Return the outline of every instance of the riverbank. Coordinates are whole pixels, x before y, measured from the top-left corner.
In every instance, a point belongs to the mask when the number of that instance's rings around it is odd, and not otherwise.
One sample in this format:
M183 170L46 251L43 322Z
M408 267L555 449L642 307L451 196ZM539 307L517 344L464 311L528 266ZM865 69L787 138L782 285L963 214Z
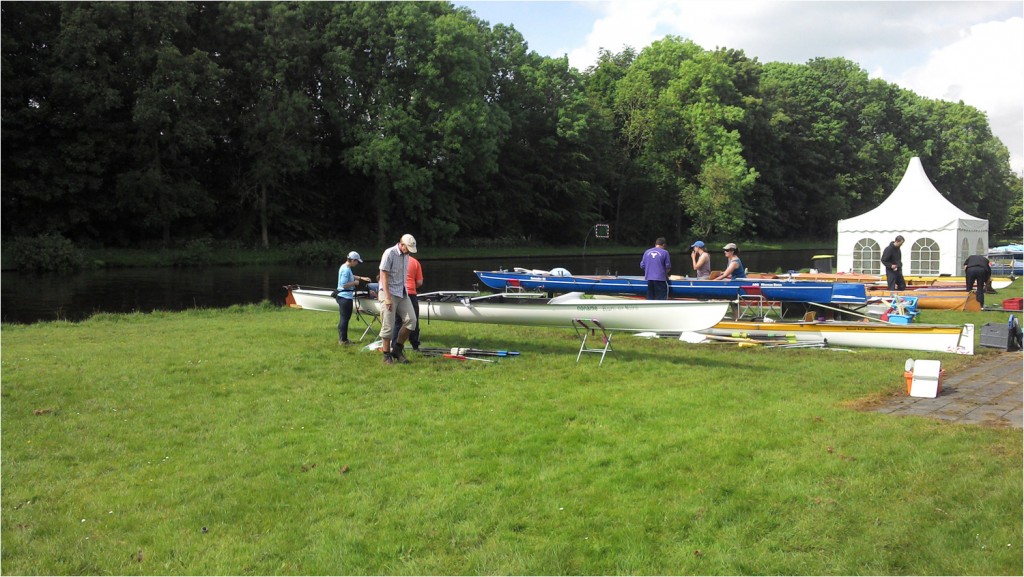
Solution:
M615 349L600 366L592 355L574 363L579 343L573 331L435 322L423 325L424 346L517 350L522 354L493 363L427 358L411 353L413 365L382 366L378 354L337 346L336 316L261 305L215 310L96 316L82 322L3 326L3 563L6 572L60 574L1015 574L1022 573L1022 438L1018 430L951 425L924 418L900 418L850 407L903 390L906 351L743 348L616 335ZM950 375L971 365L977 358L938 354ZM958 322L969 314L924 310L922 322ZM971 323L1006 318L1006 314L970 313Z
M215 243L192 243L186 246L171 248L155 247L132 249L98 248L79 248L83 267L87 269L153 267L174 267L224 265L274 265L300 262L308 264L327 263L334 264L352 249L368 260L378 260L385 247L357 243L352 245L325 241L278 246L267 249L238 247ZM422 242L417 258L424 261L435 260L561 256L609 256L639 254L651 246L613 244L607 240L590 238L586 246L519 246L492 246L485 243L470 243L466 246L432 246ZM740 243L741 250L795 250L835 246L834 239L828 241L797 241L780 243L760 242ZM5 250L0 261L1 270L15 270L15 262ZM673 254L687 255L689 243L676 243L669 246ZM715 246L715 242L709 241L710 246Z

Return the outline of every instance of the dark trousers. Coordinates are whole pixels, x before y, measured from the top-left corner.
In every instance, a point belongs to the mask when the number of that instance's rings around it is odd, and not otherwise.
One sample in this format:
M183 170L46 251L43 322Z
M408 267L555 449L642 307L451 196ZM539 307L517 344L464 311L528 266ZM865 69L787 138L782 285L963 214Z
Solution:
M897 290L901 291L906 290L906 282L903 275L902 268L894 271L890 268L885 268L888 290Z
M668 281L662 281L648 280L647 300L668 300Z
M416 294L409 294L408 296L412 305L417 321L415 330L409 335L409 341L412 345L414 349L418 349L420 345L420 331L418 299ZM392 349L393 351L398 341L398 336L399 330L394 330L392 336ZM394 326L399 327L400 325L400 321L397 317L397 312Z
M966 288L969 293L972 289L973 285L977 284L976 296L976 300L983 306L988 281L991 275L991 270L987 267L968 267L965 272L966 282Z
M348 342L348 326L353 313L354 303L353 299L347 299L339 296L335 298L338 303L340 316L338 327L339 342Z

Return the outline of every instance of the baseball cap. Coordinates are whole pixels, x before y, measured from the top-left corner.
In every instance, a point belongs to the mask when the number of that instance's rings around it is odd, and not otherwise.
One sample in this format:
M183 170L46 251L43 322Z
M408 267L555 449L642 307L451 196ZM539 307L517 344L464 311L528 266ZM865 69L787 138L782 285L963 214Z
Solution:
M723 250L735 250L738 246L734 243L729 243L723 247Z
M705 243L703 241L699 240L697 241L691 245L691 249L696 247L700 248L704 248L705 247Z
M347 259L351 260L355 260L361 263L363 262L363 260L359 254L359 253L355 251L352 251L348 254Z
M414 237L410 234L406 234L401 237L400 243L405 244L410 253L417 253L417 243Z

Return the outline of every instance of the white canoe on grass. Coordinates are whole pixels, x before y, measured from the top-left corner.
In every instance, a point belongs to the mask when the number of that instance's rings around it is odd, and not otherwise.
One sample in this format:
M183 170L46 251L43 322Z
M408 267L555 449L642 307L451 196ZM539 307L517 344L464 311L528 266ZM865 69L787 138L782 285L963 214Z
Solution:
M709 329L699 332L709 335L746 338L786 338L801 342L826 342L830 345L845 347L862 347L913 350L974 355L974 325L934 325L913 323L905 324L894 324L874 322L814 321L804 322L779 322L769 323L726 320Z
M437 320L512 325L574 328L577 320L597 322L608 331L678 333L703 330L718 324L731 308L729 301L687 301L605 300L582 298L582 293L570 293L549 299L542 295L497 294L471 297L465 292L445 292L419 295L420 315L421 321ZM288 305L309 310L337 312L338 307L331 290L294 287L289 287ZM359 310L379 314L380 302L368 297L358 297Z

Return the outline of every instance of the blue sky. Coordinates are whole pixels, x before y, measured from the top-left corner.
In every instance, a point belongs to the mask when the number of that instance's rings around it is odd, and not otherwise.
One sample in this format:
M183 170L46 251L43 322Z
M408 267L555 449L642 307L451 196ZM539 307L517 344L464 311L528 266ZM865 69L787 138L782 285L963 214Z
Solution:
M871 74L930 98L965 102L987 113L994 132L1010 150L1012 167L1020 174L1024 169L1024 58L1024 1L916 1L678 0L508 1L472 0L453 3L471 8L482 21L515 25L533 51L556 58L568 54L570 65L582 70L594 63L600 47L619 53L625 44L640 50L668 34L689 39L706 49L725 47L743 50L747 56L763 62L776 61L802 63L816 57L843 57L855 62Z

